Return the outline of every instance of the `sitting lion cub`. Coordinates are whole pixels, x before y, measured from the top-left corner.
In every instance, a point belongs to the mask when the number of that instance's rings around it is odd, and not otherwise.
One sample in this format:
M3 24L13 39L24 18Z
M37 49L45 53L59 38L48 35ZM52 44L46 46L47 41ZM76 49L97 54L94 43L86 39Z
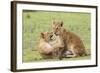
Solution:
M45 33L41 33L40 39L38 47L38 51L41 55L43 58L55 58L56 57L60 59L63 58L61 56L61 52L58 51L62 51L64 46L64 45L59 36L58 37L53 34L53 32L43 32Z
M64 45L65 53L64 51L65 56L70 57L75 57L85 55L87 55L85 47L82 41L79 36L78 36L72 32L71 32L67 30L63 27L63 22L61 21L53 21L52 26L52 27L54 34L59 36L62 37L63 43L64 41ZM71 53L67 55L68 52L69 52Z

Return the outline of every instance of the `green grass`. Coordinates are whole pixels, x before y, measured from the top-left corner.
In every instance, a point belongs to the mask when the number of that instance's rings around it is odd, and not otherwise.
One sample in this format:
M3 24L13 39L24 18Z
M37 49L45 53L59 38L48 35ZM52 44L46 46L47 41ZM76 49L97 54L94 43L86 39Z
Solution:
M83 40L84 46L85 44L86 49L90 50L91 48L90 46L91 42L90 44L91 40L90 42L91 37L90 34L91 36L90 31L91 31L90 26L91 22L90 24L91 20L90 21L91 17L91 14L87 13L79 13L63 12L53 12L37 11L25 11L24 9L23 13L22 18L23 16L23 62L28 62L39 61L43 61L43 59L41 59L41 57L37 51L35 51L37 48L37 46L39 38L41 32L51 31L51 24L54 19L58 20L62 20L64 23L64 27L69 30L73 32L79 36L81 36L79 37ZM84 56L86 57L70 58L66 58L63 60L77 60L86 59L90 59L90 56ZM51 60L47 60L45 61L49 61Z

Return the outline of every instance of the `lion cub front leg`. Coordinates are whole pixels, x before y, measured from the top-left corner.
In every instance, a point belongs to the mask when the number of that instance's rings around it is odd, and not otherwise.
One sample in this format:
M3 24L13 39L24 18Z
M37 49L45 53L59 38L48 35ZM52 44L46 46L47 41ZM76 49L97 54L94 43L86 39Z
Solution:
M63 57L62 56L63 53L61 52L63 51L62 48L56 48L52 53L54 58L57 59L62 60Z
M59 48L58 55L57 55L60 61L61 59L62 61L63 55L63 51L64 49L63 48Z
M74 50L70 50L66 52L66 57L70 57L71 58L79 56L78 55Z

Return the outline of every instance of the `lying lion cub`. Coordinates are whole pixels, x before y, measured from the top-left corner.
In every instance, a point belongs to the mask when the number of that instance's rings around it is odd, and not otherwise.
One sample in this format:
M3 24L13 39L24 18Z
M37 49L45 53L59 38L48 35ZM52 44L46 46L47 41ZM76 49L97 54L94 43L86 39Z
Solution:
M71 32L67 30L63 27L63 22L61 21L53 21L52 26L53 32L56 33L54 34L59 36L63 38L62 39L64 43L65 53L64 51L65 56L70 57L75 57L85 55L87 55L85 47L82 41L79 36L78 36L72 32ZM70 55L69 55L66 53L70 52Z
M38 49L39 54L40 53L43 58L55 58L56 57L60 59L62 58L61 55L62 53L61 52L63 49L64 45L62 41L59 36L55 36L52 32L43 32L45 33L41 33L39 44Z

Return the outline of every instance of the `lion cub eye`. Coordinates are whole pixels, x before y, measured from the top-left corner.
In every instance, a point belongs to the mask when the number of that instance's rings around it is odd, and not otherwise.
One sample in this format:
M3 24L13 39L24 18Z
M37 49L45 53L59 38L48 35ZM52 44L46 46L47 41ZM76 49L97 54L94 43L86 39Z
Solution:
M54 37L52 36L54 35L50 35L50 38Z

